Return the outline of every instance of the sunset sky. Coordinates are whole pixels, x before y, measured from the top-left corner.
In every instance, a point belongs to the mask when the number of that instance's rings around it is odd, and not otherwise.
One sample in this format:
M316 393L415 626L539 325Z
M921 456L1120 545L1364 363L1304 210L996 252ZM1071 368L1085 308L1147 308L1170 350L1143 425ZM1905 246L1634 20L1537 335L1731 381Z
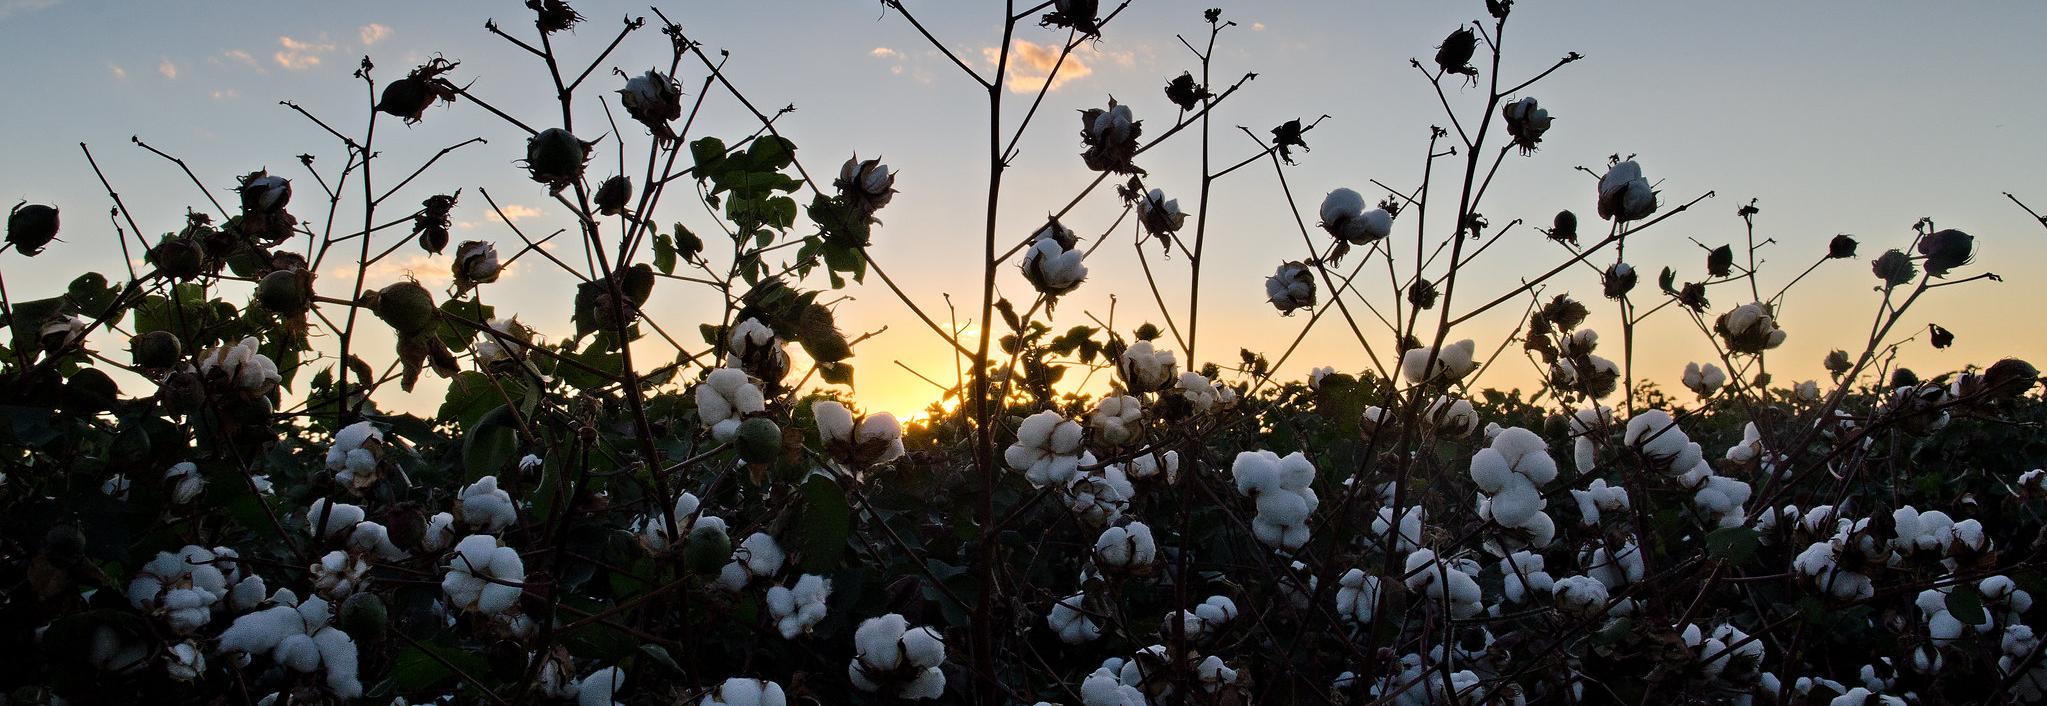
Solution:
M1509 157L1481 210L1496 227L1519 217L1539 226L1568 207L1596 231L1593 179L1574 167L1603 169L1607 154L1635 154L1669 207L1713 190L1717 196L1631 241L1626 256L1644 273L1640 299L1653 305L1654 272L1672 265L1682 279L1701 277L1703 249L1743 238L1736 208L1757 197L1766 296L1814 261L1837 232L1861 239L1863 258L1823 266L1790 295L1781 319L1791 335L1770 366L1781 382L1823 376L1818 361L1831 348L1859 349L1877 305L1868 260L1888 247L1904 247L1918 217L1976 234L1980 257L1957 276L1996 271L2006 279L1935 291L1915 307L1904 336L1937 321L1958 336L1950 351L1908 342L1902 361L1925 371L2047 353L2034 309L2047 293L2047 231L2002 194L2047 207L2047 97L2038 90L2047 60L2036 46L2047 3L1820 2L1566 3L1523 0L1509 24L1505 81L1516 84L1572 50L1586 56L1530 90L1557 120L1537 154ZM530 38L530 15L519 2L143 3L84 0L0 0L0 91L11 97L0 197L60 205L66 239L35 260L0 254L10 298L52 297L78 271L123 272L103 192L77 146L86 141L152 240L209 203L173 165L130 144L131 135L183 158L225 204L236 176L265 166L296 181L295 214L317 221L325 212L318 185L294 158L308 151L329 179L346 157L334 138L277 103L289 98L347 132L366 120L363 86L349 75L367 53L386 82L438 52L463 64L448 77L537 128L559 120L540 62L482 29L486 18ZM759 106L797 106L779 125L813 174L830 174L848 155L879 156L900 174L871 252L926 310L944 318L948 292L964 324L978 306L987 127L985 95L908 24L871 0L661 3L706 48L731 51L727 74ZM1229 165L1261 148L1239 132L1329 114L1286 177L1311 228L1323 193L1345 186L1377 199L1373 178L1406 191L1420 183L1429 125L1449 126L1433 91L1407 59L1427 59L1450 30L1485 13L1479 0L1226 3L1214 82L1259 74L1215 113L1214 161ZM1205 36L1204 3L1138 0L1064 68L1022 143L1002 200L1004 240L1022 239L1094 176L1080 161L1075 112L1117 97L1155 134L1176 119L1159 87L1197 62L1173 35ZM570 226L568 215L518 169L524 133L465 101L431 109L420 125L378 122L381 184L449 145L480 136L395 197L378 220L401 217L429 194L464 188L455 239L493 240L509 255L518 241L476 192L486 188L529 235ZM1219 180L1211 205L1199 357L1230 364L1241 346L1277 357L1307 318L1279 316L1264 300L1263 281L1280 262L1307 255L1272 170L1261 163ZM869 408L912 413L935 393L896 362L950 384L954 367L944 346L873 277L836 308L848 335L887 329L857 350L858 398ZM1118 329L1163 320L1140 275L1127 224L1090 261L1089 281L1058 305L1055 330L1107 318L1113 295ZM1453 312L1492 298L1569 256L1524 225L1465 271ZM484 292L485 300L554 336L567 330L570 278L531 258ZM999 2L926 0L907 4L957 54L990 74L1003 12ZM1645 325L1636 360L1638 375L1667 382L1709 350L1691 322L1668 309ZM605 131L599 97L623 84L610 68L636 73L669 58L653 24L629 38L587 81L576 124L586 140ZM1199 182L1199 136L1191 131L1140 158L1152 182L1192 211ZM1020 119L1066 32L1020 26L1005 124ZM579 70L615 36L621 16L652 16L643 3L578 3L588 20L556 44ZM1320 364L1356 372L1370 366L1347 329L1334 319L1323 321L1283 371L1293 378ZM695 349L697 323L718 318L712 297L663 280L649 308L655 321ZM715 87L693 137L743 138L756 123ZM374 285L412 274L439 291L449 262L408 247L372 272ZM1580 267L1549 286L1589 301L1592 327L1619 341L1613 306L1598 297L1594 270ZM1121 208L1104 188L1065 221L1092 243ZM712 235L718 229L686 192L673 191L656 218ZM1511 332L1519 304L1457 330L1488 352ZM1175 317L1185 314L1186 259L1163 260L1148 252ZM1528 388L1536 372L1511 353L1483 382ZM1444 85L1469 130L1485 95L1450 80ZM1460 159L1437 162L1437 197L1454 203ZM630 163L644 162L645 131L619 113ZM352 273L329 263L318 272L322 292L345 292ZM608 140L589 166L593 181L615 174L618 155ZM1010 264L999 289L1026 307L1031 289ZM1381 265L1361 281L1376 305L1392 301ZM442 388L424 384L410 401L384 400L387 406L431 408ZM1747 301L1730 284L1712 292L1716 312ZM706 89L700 67L679 74L690 98ZM1383 353L1392 338L1370 318L1359 321ZM1402 268L1411 267L1412 222L1401 220ZM99 333L97 350L124 351L122 336ZM580 264L571 234L555 252ZM360 207L344 200L345 223L360 225Z

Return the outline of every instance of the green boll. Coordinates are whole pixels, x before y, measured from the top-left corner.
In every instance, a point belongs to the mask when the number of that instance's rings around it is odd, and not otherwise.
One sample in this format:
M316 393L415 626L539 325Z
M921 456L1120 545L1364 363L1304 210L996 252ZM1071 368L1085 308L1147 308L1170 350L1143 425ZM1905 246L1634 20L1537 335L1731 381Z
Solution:
M153 369L160 370L172 367L183 357L182 344L179 338L171 332L159 330L140 334L131 338L130 347L132 360L135 367L147 370Z
M388 623L388 611L383 601L373 593L358 592L344 601L340 610L340 621L342 629L357 640L377 641L382 639Z
M309 308L311 295L308 273L302 270L278 270L265 275L256 287L256 298L264 308L282 315L295 316L304 313Z
M581 141L568 131L558 128L552 128L541 132L529 139L527 146L526 166L533 181L549 185L551 190L558 191L577 181L582 177L593 143Z
M764 417L755 417L744 420L739 427L735 444L742 459L752 463L771 463L781 451L783 443L782 429L772 420Z
M713 574L718 572L731 557L732 551L730 539L721 523L700 522L690 533L684 552L685 567L691 572L698 574Z
M414 281L393 284L375 292L373 297L366 297L368 304L376 315L404 337L412 337L427 333L437 324L437 311L431 293Z
M13 245L26 256L35 256L56 237L59 229L59 212L54 206L21 203L16 205L9 214L6 242Z

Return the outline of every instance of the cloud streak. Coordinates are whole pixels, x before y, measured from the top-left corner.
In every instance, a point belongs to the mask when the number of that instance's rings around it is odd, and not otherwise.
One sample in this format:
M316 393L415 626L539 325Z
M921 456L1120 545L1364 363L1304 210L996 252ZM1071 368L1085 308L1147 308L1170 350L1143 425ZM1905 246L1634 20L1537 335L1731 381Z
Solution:
M1006 88L1013 93L1036 93L1050 81L1049 91L1055 91L1070 82L1093 74L1093 69L1076 53L1067 55L1062 66L1060 62L1061 47L1057 44L1039 44L1021 39L1014 39L1011 46L1010 63L1004 83ZM992 67L1001 57L996 47L983 47L983 57ZM1058 70L1056 77L1052 73L1056 66Z
M509 203L498 209L494 209L488 216L489 220L500 222L509 220L514 222L542 215L542 212L534 208L515 203ZM503 213L502 219L498 214L499 209Z
M359 28L358 37L361 44L365 46L373 45L389 37L392 33L391 27L377 23L371 23Z
M273 54L273 59L282 68L295 71L308 69L318 66L322 60L321 55L334 50L336 45L323 39L318 41L309 41L299 40L289 36L279 36L280 49Z

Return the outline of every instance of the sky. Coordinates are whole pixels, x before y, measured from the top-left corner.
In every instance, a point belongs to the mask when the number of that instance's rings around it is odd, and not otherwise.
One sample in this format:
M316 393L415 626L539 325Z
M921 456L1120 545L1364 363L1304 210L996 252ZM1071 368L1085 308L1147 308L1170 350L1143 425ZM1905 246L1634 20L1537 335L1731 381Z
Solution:
M1839 232L1862 240L1863 259L1827 263L1792 291L1780 318L1790 337L1770 364L1780 381L1823 376L1818 361L1831 348L1857 349L1877 305L1869 257L1907 243L1920 216L1977 235L1980 257L1960 275L1991 271L2006 279L1933 291L1900 327L1907 335L1934 321L1957 334L1954 348L1934 351L1922 335L1902 348L1904 363L1928 371L2047 353L2047 332L2028 312L2047 292L2047 231L2002 194L2047 207L2047 138L2037 128L2047 97L2033 87L2047 72L2047 55L2032 49L2047 6L2034 1L1605 3L1523 1L1509 22L1503 75L1515 84L1573 50L1586 56L1528 90L1557 120L1536 154L1508 158L1482 209L1492 223L1544 223L1561 208L1593 222L1594 180L1575 167L1602 168L1609 154L1635 154L1670 206L1712 191L1717 196L1630 241L1626 257L1650 279L1665 265L1696 279L1708 247L1744 239L1736 208L1756 198L1766 294L1805 269ZM463 63L450 77L534 126L559 120L539 62L482 29L486 18L531 37L521 2L141 3L86 0L0 0L0 90L13 98L0 196L64 208L65 239L36 260L0 254L0 270L14 299L54 296L76 271L123 272L103 192L77 145L86 142L151 239L180 225L186 208L211 208L176 166L129 143L131 135L187 161L216 198L230 204L235 176L265 167L296 180L295 212L319 219L319 189L294 156L309 152L330 180L346 153L318 127L277 104L286 98L351 133L366 120L363 86L349 75L366 53L387 81L437 53ZM866 0L765 0L746 3L662 3L707 48L732 52L726 74L758 105L798 107L778 124L813 173L827 173L854 152L898 169L897 194L870 251L924 309L944 318L949 294L965 326L978 306L987 127L985 94L901 18ZM1485 12L1478 0L1224 3L1228 28L1215 50L1215 83L1259 75L1216 110L1213 161L1230 164L1259 150L1236 126L1264 133L1285 120L1329 115L1286 178L1311 228L1323 193L1344 186L1378 198L1372 179L1408 191L1420 183L1429 125L1450 127L1433 90L1407 60L1429 58L1446 33ZM1063 68L1005 181L999 229L1019 241L1094 176L1081 165L1074 112L1117 98L1157 133L1175 119L1159 87L1197 62L1174 35L1204 36L1203 3L1139 0ZM1260 163L1215 182L1202 283L1200 361L1233 362L1240 346L1277 356L1305 323L1265 304L1263 281L1280 262L1308 254L1272 170ZM523 133L466 101L431 109L418 126L379 122L380 172L404 173L442 148L478 136L489 141L455 151L388 204L393 219L430 194L464 188L455 239L491 240L509 253L518 240L476 194L488 189L525 233L548 233L573 221L518 169ZM912 413L937 392L905 369L951 384L954 367L943 344L873 277L835 306L848 335L881 332L857 349L857 397L869 408ZM1128 224L1089 259L1090 279L1056 308L1055 330L1108 318L1112 299L1118 329L1164 320L1139 273ZM1491 299L1569 255L1523 226L1469 265L1453 310ZM567 330L569 277L529 258L484 292L485 300L552 335ZM909 8L955 53L986 74L1000 35L1001 3L910 1ZM1635 360L1638 376L1670 382L1708 347L1690 321L1668 310L1643 324ZM1192 210L1199 183L1199 138L1190 130L1141 158L1151 182ZM1024 24L1012 44L1022 71L1005 98L1005 126L1020 120L1064 32ZM1371 366L1340 320L1319 323L1281 372L1296 377L1317 365L1358 372ZM648 306L652 319L694 349L696 323L716 319L715 297L664 280ZM652 16L643 3L578 3L588 20L556 45L580 67L612 40L622 16ZM667 46L651 25L630 38L589 77L588 95L609 95L629 73L667 62ZM371 271L373 286L414 275L436 290L446 286L448 260L406 247ZM1595 272L1579 267L1549 284L1592 305L1590 326L1618 339L1617 312L1598 296ZM756 124L715 86L694 134L738 139ZM1065 220L1092 243L1121 208L1105 188ZM1184 319L1187 262L1150 251L1163 298ZM1512 331L1518 305L1458 328L1488 352ZM672 197L655 218L717 233L700 206ZM1528 388L1535 369L1510 355L1482 383ZM1447 81L1444 90L1470 130L1485 94ZM443 389L430 383L385 405L429 410ZM1009 264L997 283L1005 296L1028 303L1030 287ZM603 108L590 99L577 108L579 132L600 132ZM614 174L619 154L607 141L590 166L593 179ZM626 153L644 159L645 130L625 122ZM320 270L322 291L345 290L353 271ZM1457 161L1440 160L1436 188L1454 193ZM1392 299L1383 276L1369 282L1368 297L1383 308ZM102 332L90 342L101 351L123 351L121 336ZM700 69L680 74L690 97L706 89ZM1724 311L1747 297L1716 288L1713 308ZM1391 337L1370 318L1358 322L1382 349ZM555 253L581 262L569 236ZM648 341L641 360L673 354Z

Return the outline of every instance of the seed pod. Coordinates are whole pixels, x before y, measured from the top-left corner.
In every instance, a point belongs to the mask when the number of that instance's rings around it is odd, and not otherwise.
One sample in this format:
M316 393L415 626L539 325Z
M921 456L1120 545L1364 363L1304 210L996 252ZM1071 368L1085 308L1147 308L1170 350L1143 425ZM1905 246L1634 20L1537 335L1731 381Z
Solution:
M1828 258L1833 259L1853 258L1856 254L1858 243L1854 238L1846 234L1838 234L1832 238L1829 244Z
M672 140L676 137L668 123L681 117L681 85L671 77L651 68L642 75L629 79L623 89L619 90L621 104L633 118L649 128L662 141Z
M536 12L536 26L542 33L553 33L567 30L582 19L581 15L575 11L563 0L527 0L526 6Z
M291 195L290 181L282 177L269 175L266 170L259 170L244 177L236 190L240 194L244 213L269 213L283 211L290 201Z
M365 297L366 302L377 316L391 326L403 337L408 338L427 333L437 322L437 311L431 293L418 283L409 281L392 284Z
M206 272L205 257L200 247L190 239L176 236L167 236L147 255L164 275L181 280L189 280L200 276Z
M26 256L35 256L56 237L59 230L59 212L55 207L39 204L28 204L24 202L15 206L10 212L6 242L12 244Z
M618 215L623 212L632 194L632 184L629 178L621 174L607 179L597 189L593 199L601 215L611 216Z
M1935 277L1944 277L1952 269L1968 264L1973 258L1973 236L1958 230L1945 229L1926 236L1919 241L1918 250L1926 259L1926 272Z
M1439 47L1434 59L1441 70L1447 73L1454 73L1469 76L1477 76L1477 70L1470 65L1477 46L1477 35L1468 27L1461 27L1449 35Z
M501 274L502 269L496 249L491 243L480 241L466 241L458 247L453 264L453 276L458 285L465 287L477 284L495 282Z
M340 623L343 630L357 640L379 641L383 637L388 621L388 612L384 603L376 594L369 592L357 592L342 603L340 614Z
M422 211L414 217L413 232L422 248L428 252L438 254L444 250L450 238L451 212L457 201L460 191L458 190L452 194L439 194L431 196L422 202Z
M568 131L558 128L550 128L530 138L527 145L526 167L532 180L549 186L551 191L559 191L581 178L590 155L590 148L596 143L581 141Z
M131 357L134 365L145 370L166 369L176 364L182 357L182 344L174 333L159 330L140 334L131 338L130 345Z
M1836 349L1828 353L1823 360L1823 365L1833 376L1838 377L1849 371L1853 366L1848 353L1843 350Z
M782 449L783 436L780 428L773 420L763 417L753 417L742 422L739 428L736 444L741 458L751 463L767 463L773 461Z
M698 574L716 574L731 556L732 549L730 539L721 523L713 523L700 519L689 535L684 552L685 565L690 572ZM676 518L679 523L683 518Z
M460 64L437 57L416 68L405 77L387 85L374 109L401 118L409 125L419 122L425 110L438 100L453 101L455 94L452 88L437 80L438 75L454 68Z
M305 313L309 307L311 296L311 273L304 270L278 270L265 275L256 288L256 299L265 308L273 312L288 316L295 316Z
M1890 249L1880 256L1872 263L1872 272L1889 286L1896 286L1908 283L1918 275L1917 269L1908 254L1896 249Z
M1578 218L1572 211L1562 210L1557 213L1553 220L1553 226L1548 235L1551 239L1563 242L1575 244L1578 238Z

